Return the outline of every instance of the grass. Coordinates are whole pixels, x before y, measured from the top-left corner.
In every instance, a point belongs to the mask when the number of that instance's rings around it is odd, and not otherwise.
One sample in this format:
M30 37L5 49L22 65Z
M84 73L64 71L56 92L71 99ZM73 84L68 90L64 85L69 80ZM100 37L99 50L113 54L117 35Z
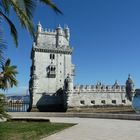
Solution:
M74 125L74 124L57 123L43 122L27 122L23 121L25 122L1 122L0 125L0 140L40 140L42 138L57 132Z

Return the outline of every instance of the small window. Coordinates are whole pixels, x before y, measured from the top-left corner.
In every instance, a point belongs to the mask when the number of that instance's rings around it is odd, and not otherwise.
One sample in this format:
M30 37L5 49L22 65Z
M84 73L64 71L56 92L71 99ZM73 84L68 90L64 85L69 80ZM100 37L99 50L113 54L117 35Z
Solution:
M47 68L48 71L52 71L51 72L56 70L57 69L53 66L51 66Z
M50 54L50 59L52 59L52 54Z
M51 78L55 78L56 74L56 70L55 66L50 66L52 65L49 66L46 68L47 72L47 77Z
M55 55L53 53L53 59L55 59Z
M61 66L61 61L60 64Z
M86 103L84 102L86 101L82 100L79 102L84 105Z
M101 103L104 104L105 104L105 100L102 100Z
M53 67L51 67L51 71L53 71Z
M112 100L112 103L115 104L116 104L116 100Z
M91 104L95 104L95 100L91 100Z
M122 103L126 103L126 100L122 100Z
M62 73L62 71L59 72Z
M50 54L50 59L55 59L55 54Z

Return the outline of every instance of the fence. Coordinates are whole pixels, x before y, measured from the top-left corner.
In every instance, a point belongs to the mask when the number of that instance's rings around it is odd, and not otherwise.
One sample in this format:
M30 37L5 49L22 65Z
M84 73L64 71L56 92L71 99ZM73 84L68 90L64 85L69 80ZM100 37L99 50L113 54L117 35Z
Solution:
M7 105L7 111L10 112L27 112L27 110L29 107L29 103L23 102L14 103L12 102L8 102Z

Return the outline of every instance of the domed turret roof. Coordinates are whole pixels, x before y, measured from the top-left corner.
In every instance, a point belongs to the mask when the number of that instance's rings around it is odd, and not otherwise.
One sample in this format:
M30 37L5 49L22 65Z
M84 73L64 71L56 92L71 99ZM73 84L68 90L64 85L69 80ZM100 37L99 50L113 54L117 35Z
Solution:
M42 26L40 22L40 20L37 25L38 26Z
M58 29L62 29L61 25L59 24L57 28Z
M117 79L114 84L116 86L118 86L119 85Z

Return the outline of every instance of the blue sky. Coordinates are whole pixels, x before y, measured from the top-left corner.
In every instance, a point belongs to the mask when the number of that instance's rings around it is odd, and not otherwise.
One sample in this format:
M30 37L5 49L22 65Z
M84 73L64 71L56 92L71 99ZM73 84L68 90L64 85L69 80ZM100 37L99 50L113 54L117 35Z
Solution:
M66 23L70 28L71 32L70 45L74 48L73 55L73 62L76 66L75 84L95 84L100 81L104 84L114 84L116 79L120 84L124 84L130 72L134 80L136 88L140 88L140 54L139 56L140 50L140 0L54 0L58 7L63 11L64 15L57 15L51 10L49 8L42 5L39 5L35 12L34 21L36 25L39 20L44 28L49 28L54 29L57 25L61 24L62 27ZM15 47L9 33L8 27L4 24L4 28L7 44L6 55L11 58L13 64L17 65L19 73L17 77L19 84L17 88L9 89L6 93L18 93L20 94L26 91L30 77L30 68L31 64L30 55L32 44L32 39L26 31L20 28L16 19L12 13L11 18L16 25L19 35L19 47L15 49Z

